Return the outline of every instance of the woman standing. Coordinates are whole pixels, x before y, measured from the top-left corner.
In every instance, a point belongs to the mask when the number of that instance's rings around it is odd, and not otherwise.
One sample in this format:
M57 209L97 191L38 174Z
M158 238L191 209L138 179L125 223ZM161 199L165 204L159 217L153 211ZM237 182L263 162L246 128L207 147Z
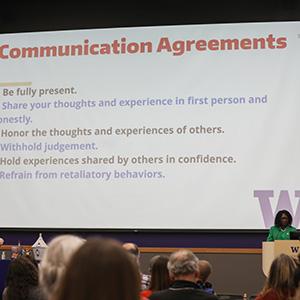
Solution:
M276 215L274 224L275 225L270 228L269 234L267 238L267 241L281 240L289 240L290 238L290 232L295 232L296 228L291 225L292 223L292 217L290 213L286 210L280 210Z

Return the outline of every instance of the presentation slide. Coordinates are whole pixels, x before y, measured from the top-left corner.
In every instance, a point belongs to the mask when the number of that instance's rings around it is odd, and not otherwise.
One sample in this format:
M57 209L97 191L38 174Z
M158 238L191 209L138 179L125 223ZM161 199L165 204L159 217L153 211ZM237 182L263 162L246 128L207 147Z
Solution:
M1 208L0 228L148 229L266 229L274 223L274 216L279 209L289 209L294 219L294 226L298 227L300 216L300 188L299 184L300 148L300 86L299 81L300 59L300 22L280 22L122 28L6 34L0 35L0 168Z

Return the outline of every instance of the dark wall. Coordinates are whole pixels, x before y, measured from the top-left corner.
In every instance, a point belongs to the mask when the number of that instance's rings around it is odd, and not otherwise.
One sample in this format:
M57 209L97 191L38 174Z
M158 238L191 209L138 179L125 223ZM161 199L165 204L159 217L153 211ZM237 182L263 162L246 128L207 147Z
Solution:
M40 232L43 234L43 238L47 243L55 236L59 234L71 233L86 238L97 236L116 239L122 242L133 242L137 244L141 247L175 247L198 248L261 248L261 243L266 240L267 232L265 230L249 232L243 231L200 231L196 232L182 231L181 232L175 231L158 231L154 232L148 231L103 231L99 230L85 231L84 230L78 231L64 231L62 230L58 231L50 230L46 231L40 230L28 230L24 231L11 229L12 230L1 230L1 235L5 240L5 244L16 244L19 242L23 245L32 245L38 237Z
M195 1L189 0L181 2L165 0L163 1L124 1L119 4L113 4L119 2L109 1L93 1L89 0L81 1L61 1L57 3L53 1L38 1L32 0L19 3L14 1L2 1L0 13L0 32L16 32L73 29L139 26L214 23L243 22L284 21L300 20L300 1L296 0L244 0L240 1L226 0L207 0Z

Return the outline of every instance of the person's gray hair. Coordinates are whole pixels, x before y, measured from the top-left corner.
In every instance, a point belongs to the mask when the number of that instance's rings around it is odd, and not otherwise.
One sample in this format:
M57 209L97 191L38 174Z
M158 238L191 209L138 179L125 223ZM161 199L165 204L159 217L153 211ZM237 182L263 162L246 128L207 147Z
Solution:
M39 283L43 293L46 299L50 299L51 297L56 291L63 274L70 259L74 252L83 244L85 240L79 237L72 235L61 235L56 237L50 242L46 251L39 266Z
M198 262L199 264L199 260L195 254L191 251L183 249L175 252L171 254L167 267L171 276L187 275L191 274L198 273L199 269Z

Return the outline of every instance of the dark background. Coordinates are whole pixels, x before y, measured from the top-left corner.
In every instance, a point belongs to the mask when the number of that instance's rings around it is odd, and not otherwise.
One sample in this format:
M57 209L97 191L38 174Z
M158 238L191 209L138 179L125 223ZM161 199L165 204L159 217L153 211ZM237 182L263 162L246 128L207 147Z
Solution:
M14 32L58 30L98 28L167 25L194 24L248 22L281 21L295 21L300 20L300 0L241 0L237 1L229 0L201 0L171 1L167 0L155 1L123 1L119 3L115 1L93 1L89 0L81 1L37 1L33 0L29 1L26 0L19 3L15 1L1 1L0 18L0 32L5 33Z
M6 33L79 29L144 26L226 23L249 22L290 21L300 21L300 0L246 0L234 1L218 0L170 1L124 1L120 3L112 1L82 1L78 2L64 1L57 2L56 1L23 1L19 3L15 1L1 1L0 14L0 33ZM1 234L5 240L6 244L15 244L19 241L23 244L32 244L38 236L38 232L43 232L44 240L48 241L54 236L61 233L76 233L84 237L99 235L116 238L122 241L135 241L139 246L150 247L215 247L260 248L262 241L266 239L267 231L218 231L212 230L200 231L138 231L134 230L120 231L88 230L83 231L73 230L63 230L65 231L30 229L24 230L12 229L2 229ZM5 213L5 203L2 207L2 213Z

